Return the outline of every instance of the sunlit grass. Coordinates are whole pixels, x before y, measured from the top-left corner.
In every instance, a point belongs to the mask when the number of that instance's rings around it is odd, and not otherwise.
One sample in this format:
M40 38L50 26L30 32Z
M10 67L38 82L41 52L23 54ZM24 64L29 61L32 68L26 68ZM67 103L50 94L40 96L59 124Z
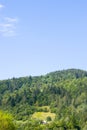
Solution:
M48 119L47 118L47 117L51 117L52 120L56 119L55 118L55 113L47 112L35 112L32 116L33 119L44 120Z

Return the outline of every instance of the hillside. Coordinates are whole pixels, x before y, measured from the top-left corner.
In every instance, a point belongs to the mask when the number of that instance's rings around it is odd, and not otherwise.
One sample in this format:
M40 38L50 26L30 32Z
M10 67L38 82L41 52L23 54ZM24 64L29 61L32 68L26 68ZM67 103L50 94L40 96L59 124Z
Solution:
M26 122L27 120L31 119L32 115L36 112L36 113L41 112L55 113L56 114L55 121L56 122L60 121L60 125L62 121L62 127L65 123L67 128L74 128L74 126L73 121L75 124L75 126L80 126L76 129L80 130L80 127L85 130L87 129L87 124L86 126L87 118L87 71L85 71L77 69L69 69L67 70L51 72L46 75L42 76L33 76L35 77L30 76L28 77L14 78L6 80L0 81L0 109L8 112L12 114L15 120L21 120ZM68 124L69 120L71 120L71 124ZM48 107L43 107L46 106Z

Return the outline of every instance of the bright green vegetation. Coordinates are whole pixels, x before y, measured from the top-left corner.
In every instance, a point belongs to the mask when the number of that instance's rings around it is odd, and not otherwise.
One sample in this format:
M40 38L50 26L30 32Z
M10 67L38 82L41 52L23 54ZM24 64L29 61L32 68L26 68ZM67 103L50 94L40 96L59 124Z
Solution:
M69 70L58 71L50 73L44 76L39 76L31 77L33 76L18 78L14 78L6 80L0 81L0 108L1 110L6 111L4 112L0 112L0 130L52 130L70 130L68 129L77 130L87 130L87 72L82 70L72 69L67 69ZM13 115L13 118L8 114L5 113L9 113ZM44 124L43 122L45 119L46 123Z
M0 130L16 130L16 127L13 119L11 115L3 112L1 110L0 112Z
M42 120L45 121L43 120L48 120L51 119L49 120L54 120L55 118L55 113L45 112L36 112L32 115L32 119ZM50 118L48 118L48 117L49 117Z

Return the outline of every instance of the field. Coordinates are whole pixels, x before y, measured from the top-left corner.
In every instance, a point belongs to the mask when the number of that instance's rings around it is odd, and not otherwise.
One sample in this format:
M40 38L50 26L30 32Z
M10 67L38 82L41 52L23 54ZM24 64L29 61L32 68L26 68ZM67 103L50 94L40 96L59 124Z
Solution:
M47 117L51 117L52 121L55 119L55 113L47 112L36 112L32 115L32 119L45 120L47 120Z

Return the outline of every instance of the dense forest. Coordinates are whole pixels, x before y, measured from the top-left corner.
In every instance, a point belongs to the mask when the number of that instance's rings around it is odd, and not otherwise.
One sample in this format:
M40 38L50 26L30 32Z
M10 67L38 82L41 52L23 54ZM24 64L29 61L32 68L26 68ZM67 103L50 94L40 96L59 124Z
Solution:
M67 70L57 71L49 73L45 75L39 76L32 76L27 77L15 78L15 77L11 79L0 81L0 130L71 130L69 129L76 130L87 130L87 72L82 70L76 69L69 69Z

